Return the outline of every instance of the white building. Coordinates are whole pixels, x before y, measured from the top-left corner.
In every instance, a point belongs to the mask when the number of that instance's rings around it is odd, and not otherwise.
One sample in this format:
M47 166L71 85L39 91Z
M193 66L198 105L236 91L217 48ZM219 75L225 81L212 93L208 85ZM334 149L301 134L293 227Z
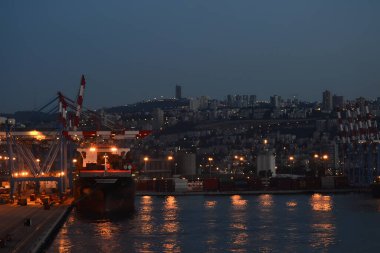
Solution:
M273 176L275 175L275 157L272 152L264 152L257 155L257 172L259 175L265 173L263 174L268 175L270 174L269 172L271 172L272 177Z

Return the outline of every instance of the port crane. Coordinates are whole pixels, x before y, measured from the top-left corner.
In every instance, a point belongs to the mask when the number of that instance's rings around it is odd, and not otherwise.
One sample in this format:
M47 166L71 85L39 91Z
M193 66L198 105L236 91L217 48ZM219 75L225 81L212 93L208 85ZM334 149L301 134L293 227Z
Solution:
M6 131L0 133L0 140L6 140L7 152L6 161L9 169L10 197L12 199L14 195L14 190L16 185L20 185L24 182L35 182L37 190L42 181L56 182L60 194L64 193L66 189L72 187L72 170L73 166L71 152L75 146L95 138L105 140L109 140L113 139L120 140L142 138L149 135L150 131L127 131L122 129L118 124L108 121L102 123L106 129L94 129L94 126L86 130L79 130L82 117L100 122L101 118L98 113L83 107L84 95L86 84L86 80L83 74L80 80L80 84L76 99L70 99L61 92L48 103L40 108L38 112L46 111L49 114L58 115L59 124L55 130L51 131L39 131L35 130L27 131L16 131L11 123L6 121ZM44 157L40 156L44 153Z

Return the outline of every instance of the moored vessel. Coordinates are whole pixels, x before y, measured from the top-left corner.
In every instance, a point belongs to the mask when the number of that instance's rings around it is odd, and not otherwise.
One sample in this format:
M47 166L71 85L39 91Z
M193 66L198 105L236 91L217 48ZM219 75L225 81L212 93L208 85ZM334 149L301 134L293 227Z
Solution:
M134 211L135 184L134 183L132 165L127 157L129 150L128 148L121 148L114 146L91 146L76 149L80 155L78 162L76 174L74 180L74 195L77 211L80 215L91 217L100 217L118 215L124 215Z

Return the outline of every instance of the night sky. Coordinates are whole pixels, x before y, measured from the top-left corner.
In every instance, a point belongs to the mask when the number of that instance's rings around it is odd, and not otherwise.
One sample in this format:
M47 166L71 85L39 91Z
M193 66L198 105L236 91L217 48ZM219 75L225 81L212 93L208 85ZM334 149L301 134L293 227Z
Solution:
M175 84L181 84L185 97L208 96L221 99L228 94L256 94L259 99L269 99L270 95L276 94L287 98L295 95L302 100L314 101L321 100L322 90L329 89L334 93L351 98L362 96L373 98L380 96L380 1L376 0L285 0L227 0L171 0L103 1L99 0L77 1L30 1L0 0L0 112L13 112L19 110L29 110L47 103L59 91L74 99L77 92L82 72L87 76L87 89L85 93L85 105L93 109L131 103L160 96L173 97Z

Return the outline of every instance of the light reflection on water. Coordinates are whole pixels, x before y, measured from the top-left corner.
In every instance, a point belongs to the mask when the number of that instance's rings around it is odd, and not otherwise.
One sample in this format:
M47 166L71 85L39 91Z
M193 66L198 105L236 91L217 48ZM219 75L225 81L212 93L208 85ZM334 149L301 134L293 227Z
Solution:
M314 211L323 211L328 212L332 210L332 200L331 196L324 196L320 194L316 193L311 196L310 203Z
M380 201L356 195L274 195L264 194L257 196L234 195L230 196L178 196L156 197L145 196L136 198L137 214L132 218L116 222L110 221L87 222L77 219L75 213L71 214L48 251L49 252L236 252L333 252L361 251L356 240L360 240L362 233L371 243L368 248L375 249L379 246L377 238L371 240L367 238L377 233L366 233L370 225L374 226L374 232L378 230L376 224L380 224ZM357 221L355 225L355 237L346 239L353 221ZM367 222L359 222L367 217Z
M336 229L335 225L334 216L332 212L333 208L333 200L331 196L327 195L317 194L313 194L310 199L310 204L314 212L312 214L312 221L310 225L311 229L310 246L313 248L318 249L322 252L327 252L328 247L336 242Z
M153 233L153 221L152 223L153 218L152 213L153 209L152 204L153 204L152 197L150 196L143 196L142 198L141 196L140 204L141 206L139 215L141 232L143 234L148 234Z
M179 231L178 210L178 206L177 204L176 197L172 196L167 196L165 202L164 201L163 214L163 219L164 223L163 225L162 232L166 234L166 238L162 244L163 252L181 252L180 246L178 243L178 236L177 232Z
M239 195L232 195L231 198L231 205L230 214L231 220L230 224L231 236L232 252L247 252L247 249L244 248L248 241L247 224L247 215L246 208L247 210L248 200L244 199Z

